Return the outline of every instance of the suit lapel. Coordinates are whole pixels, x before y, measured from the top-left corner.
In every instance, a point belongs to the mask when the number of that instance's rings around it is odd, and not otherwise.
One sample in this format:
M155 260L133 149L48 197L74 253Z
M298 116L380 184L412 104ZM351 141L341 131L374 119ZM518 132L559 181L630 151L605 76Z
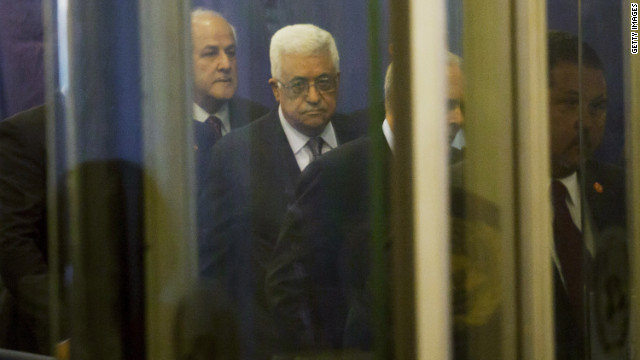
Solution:
M592 164L588 162L585 167L585 187L584 192L591 215L598 230L601 230L605 220L610 214L603 213L615 199L613 199L611 190L608 185L603 179L599 179L597 171Z
M263 126L256 128L257 131L252 133L252 142L257 145L253 147L262 154L255 154L254 161L258 161L262 164L256 164L253 166L259 166L266 167L265 173L274 173L280 184L284 187L284 191L287 196L291 196L293 192L294 186L299 176L300 171L295 157L280 123L279 116L277 110L273 110L269 115Z
M194 149L198 152L206 151L214 144L215 140L212 133L208 127L208 125L196 120L193 120L193 126L195 146Z

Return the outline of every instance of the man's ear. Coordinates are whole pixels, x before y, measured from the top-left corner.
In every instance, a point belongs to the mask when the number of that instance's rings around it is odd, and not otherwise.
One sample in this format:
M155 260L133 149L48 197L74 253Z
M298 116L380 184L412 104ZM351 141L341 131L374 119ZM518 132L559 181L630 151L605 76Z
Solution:
M268 82L271 86L271 88L273 92L275 100L279 103L280 103L280 94L277 80L273 78L269 78Z

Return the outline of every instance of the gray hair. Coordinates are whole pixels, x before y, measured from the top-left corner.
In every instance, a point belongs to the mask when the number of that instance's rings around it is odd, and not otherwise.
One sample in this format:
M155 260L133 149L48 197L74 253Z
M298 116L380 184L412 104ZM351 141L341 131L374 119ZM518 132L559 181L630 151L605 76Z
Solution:
M320 54L326 51L329 52L335 69L339 72L339 54L333 37L329 32L311 24L297 24L286 26L277 31L271 38L270 52L271 72L272 77L277 78L281 78L281 60L285 54L292 54L306 56L312 56Z
M202 7L197 7L192 10L191 15L191 22L193 23L195 19L202 16L206 16L219 17L225 20L231 29L234 40L237 44L237 36L235 27L220 13L216 11Z

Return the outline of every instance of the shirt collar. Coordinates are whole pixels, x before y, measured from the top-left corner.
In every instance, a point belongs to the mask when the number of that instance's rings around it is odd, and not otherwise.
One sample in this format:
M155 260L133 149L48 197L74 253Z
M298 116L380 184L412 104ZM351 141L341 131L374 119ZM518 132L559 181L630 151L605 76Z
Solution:
M457 149L462 150L465 146L465 142L464 129L460 128L456 134L451 144L451 146Z
M578 208L580 208L581 202L579 191L577 172L575 172L570 175L566 177L557 179L556 180L560 181L566 188L568 193L568 197L567 201Z
M394 139L394 135L386 118L383 122L382 126L382 130L384 135L391 150L394 151L394 145L395 141Z
M294 154L299 152L307 143L310 138L297 130L286 120L282 111L281 106L279 106L278 109L279 117L281 125L284 131L290 146ZM319 135L328 146L332 149L336 148L338 145L334 129L331 122L329 122L320 135Z
M195 120L201 122L205 122L210 115L216 116L221 120L223 127L223 131L227 132L230 130L229 109L228 102L222 105L220 109L214 114L210 114L200 106L194 102L193 105L193 113L192 115Z

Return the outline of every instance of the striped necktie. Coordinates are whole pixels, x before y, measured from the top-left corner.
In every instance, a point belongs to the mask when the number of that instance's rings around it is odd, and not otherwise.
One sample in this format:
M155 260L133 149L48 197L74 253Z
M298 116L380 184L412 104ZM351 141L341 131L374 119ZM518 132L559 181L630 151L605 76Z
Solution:
M322 137L317 136L312 138L308 140L306 146L308 146L313 156L312 161L314 161L322 155L322 149L324 142L322 138Z
M219 140L222 136L222 124L221 120L217 117L213 115L210 115L205 121L205 123L209 125L211 127L211 131L214 137L215 141Z

